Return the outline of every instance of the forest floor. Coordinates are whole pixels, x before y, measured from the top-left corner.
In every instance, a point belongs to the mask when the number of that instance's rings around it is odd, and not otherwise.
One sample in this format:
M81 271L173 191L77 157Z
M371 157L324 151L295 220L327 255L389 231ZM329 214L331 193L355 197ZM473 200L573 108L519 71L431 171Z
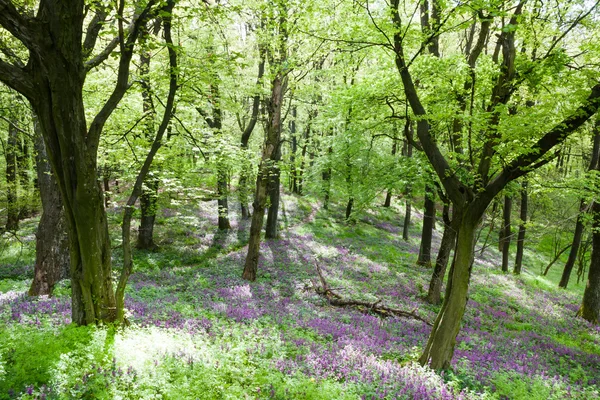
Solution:
M320 285L317 265L331 288L344 297L400 308L432 322L439 308L424 301L432 268L416 265L421 215L416 209L410 241L402 241L401 207L364 212L355 224L344 224L341 206L326 213L308 199L284 195L280 217L280 239L263 241L257 281L251 284L241 279L249 226L232 209L232 229L227 233L216 233L216 202L172 206L162 210L155 229L159 251L135 253L135 272L130 278L126 302L130 326L123 329L70 326L70 282L61 282L54 297L31 298L25 295L32 275L35 219L25 222L18 237L5 237L0 264L0 399L92 399L565 399L572 398L589 399L600 398L600 328L574 317L581 299L581 285L569 291L557 290L553 281L538 276L540 265L548 261L541 255L527 250L523 276L502 275L498 255L493 245L476 257L468 307L457 342L451 370L438 374L415 363L427 339L431 327L415 318L381 317L357 309L333 307L314 289ZM108 211L114 234L114 266L119 269L118 226L121 211L115 206ZM439 245L441 226L437 228L434 245Z

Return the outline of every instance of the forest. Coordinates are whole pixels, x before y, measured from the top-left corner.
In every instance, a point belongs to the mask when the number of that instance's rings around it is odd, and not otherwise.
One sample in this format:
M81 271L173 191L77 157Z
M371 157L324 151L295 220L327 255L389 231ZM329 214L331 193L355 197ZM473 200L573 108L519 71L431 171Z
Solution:
M600 399L600 167L600 0L489 0L0 0L0 399Z

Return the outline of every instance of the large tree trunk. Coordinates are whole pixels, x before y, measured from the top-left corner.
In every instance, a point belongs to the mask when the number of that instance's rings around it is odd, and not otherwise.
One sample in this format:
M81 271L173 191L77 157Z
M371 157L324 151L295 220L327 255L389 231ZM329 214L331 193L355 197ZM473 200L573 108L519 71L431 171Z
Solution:
M427 297L427 301L432 304L439 304L441 301L441 287L443 282L451 252L456 240L456 231L457 227L452 226L452 222L449 217L449 204L445 203L443 212L444 218L444 230L433 273L431 278Z
M520 215L520 220L519 231L517 241L517 247L515 263L513 272L517 275L521 273L522 267L522 263L524 248L524 243L526 231L526 227L528 210L528 204L527 181L523 179L521 190Z
M594 202L592 208L594 214L593 225L593 243L591 259L587 282L583 297L582 304L578 312L579 316L594 324L600 324L600 202Z
M6 231L13 232L18 230L19 224L18 182L17 171L18 134L18 129L14 122L10 122L8 128L8 137L5 151L6 169L7 195L7 214Z
M435 224L435 214L436 214L434 198L435 194L430 184L427 184L425 188L424 213L420 249L418 257L417 264L431 266L431 247L433 232L433 228Z
M504 200L503 217L503 228L502 251L502 271L506 273L508 270L509 255L512 232L511 229L511 222L512 200L512 196L506 195Z
M42 214L36 235L36 259L34 267L34 277L29 292L30 296L51 295L54 287L59 281L69 276L69 244L67 234L66 223L59 189L48 162L44 143L37 121L33 120L36 127L35 147L36 153L37 177L42 206Z
M458 227L458 233L455 254L446 289L444 302L435 322L427 344L423 353L420 358L421 365L429 364L432 369L445 369L449 367L453 354L457 336L468 298L468 289L471 273L475 240L475 233L483 212L474 211L469 206L458 210L455 203L454 218Z
M582 236L584 228L584 221L585 215L588 205L583 198L580 202L579 213L577 219L571 247L568 259L566 263L559 283L559 287L566 288L568 284L573 268L575 264L581 243ZM594 129L595 129L593 141L593 146L590 164L587 171L597 170L599 166L600 152L600 130L597 123Z

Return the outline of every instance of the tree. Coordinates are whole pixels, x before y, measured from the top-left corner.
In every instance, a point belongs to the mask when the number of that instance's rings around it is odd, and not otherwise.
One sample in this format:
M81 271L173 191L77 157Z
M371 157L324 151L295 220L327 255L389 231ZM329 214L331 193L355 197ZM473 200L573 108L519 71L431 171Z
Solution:
M504 111L520 82L516 77L531 73L541 62L534 59L531 64L517 74L515 60L516 54L515 37L525 4L521 2L515 7L506 28L498 36L497 54L502 53L502 61L499 57L492 57L498 60L499 74L494 77L490 99L485 110L489 122L482 132L482 144L477 163L471 147L469 158L473 173L470 181L461 178L442 151L431 130L430 116L415 83L411 69L412 59L408 57L398 0L392 0L390 12L394 29L390 45L394 53L395 63L403 85L406 98L417 120L417 136L425 153L453 204L457 230L457 244L443 305L437 317L427 344L419 361L436 369L449 367L461 321L466 306L472 267L476 230L486 209L497 194L510 182L547 163L549 159L545 156L556 146L561 144L565 138L589 119L597 110L600 104L600 84L593 84L591 93L561 121L550 127L544 126L544 132L536 136L537 140L517 149L505 164L491 167L505 136L500 122L507 117ZM490 20L494 16L485 15L482 9L478 16L482 23ZM430 41L426 39L420 48L424 47Z
M83 0L76 0L66 3L53 0L40 0L36 13L21 11L9 0L0 0L0 25L30 51L27 63L0 60L0 80L27 98L39 120L50 162L60 190L67 221L70 249L72 300L72 321L78 324L89 324L114 321L117 315L115 294L113 290L110 245L107 222L97 164L98 146L103 127L129 87L129 67L141 25L148 22L156 2L151 0L142 8L135 7L130 26L125 28L125 4L121 1L116 11L118 34L102 51L92 57L100 31L105 24L110 10L101 5L91 6L94 13L84 34L86 8ZM83 94L85 79L89 71L107 59L118 45L119 51L117 78L113 91L89 126L86 121Z
M266 105L268 116L266 124L265 141L263 149L256 182L255 199L253 205L253 211L247 255L242 276L245 280L255 281L260 247L260 238L267 201L270 177L275 171L275 164L280 156L281 119L284 94L287 88L289 69L286 63L287 57L287 10L284 0L274 5L273 13L275 14L274 21L276 21L278 32L275 49L268 48L266 53L272 70L271 95Z

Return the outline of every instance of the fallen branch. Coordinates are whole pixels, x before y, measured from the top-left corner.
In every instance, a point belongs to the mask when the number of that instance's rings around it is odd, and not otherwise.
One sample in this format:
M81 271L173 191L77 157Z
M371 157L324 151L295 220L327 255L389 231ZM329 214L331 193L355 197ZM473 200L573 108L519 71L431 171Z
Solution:
M319 266L320 265L315 265L318 276L321 283L320 287L314 280L313 283L313 287L317 294L318 294L326 299L330 305L340 307L353 307L364 313L373 313L382 317L397 316L415 319L425 323L430 326L432 326L431 322L415 313L416 310L410 311L406 311L381 305L382 301L383 300L379 299L373 303L364 301L349 299L345 299L330 288L325 279Z

